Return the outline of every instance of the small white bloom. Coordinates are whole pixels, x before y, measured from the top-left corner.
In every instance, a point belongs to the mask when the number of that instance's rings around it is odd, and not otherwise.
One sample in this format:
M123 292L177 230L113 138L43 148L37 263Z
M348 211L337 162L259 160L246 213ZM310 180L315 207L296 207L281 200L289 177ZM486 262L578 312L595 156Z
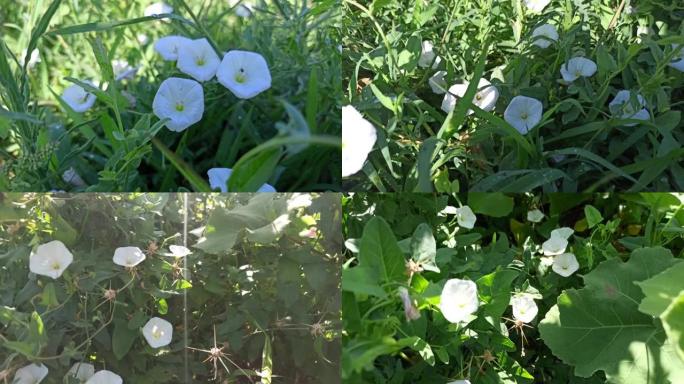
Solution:
M548 256L557 255L563 253L566 249L568 245L568 241L565 238L557 236L553 236L542 244L542 251L544 255Z
M564 277L567 277L571 275L579 269L579 264L574 254L570 253L563 253L554 257L552 268L554 272Z
M287 209L292 210L309 207L312 203L312 199L310 194L306 194L296 193L287 201Z
M684 46L680 46L675 44L672 44L672 48L677 51L677 52L670 63L668 65L680 71L684 72Z
M118 265L131 268L134 267L146 259L145 255L140 248L136 247L129 246L127 247L122 247L116 248L113 258L113 262Z
M217 80L239 98L244 99L252 98L271 87L271 75L265 58L260 54L253 52L237 50L232 50L225 54L216 72Z
M161 254L164 256L174 257L178 258L188 256L186 255L193 254L191 250L183 246L177 245L170 245L169 247L170 253Z
M440 309L445 318L452 323L458 323L467 320L470 315L477 311L479 304L477 293L477 286L472 280L450 279L445 283L440 300Z
M123 384L123 379L118 375L110 371L105 370L101 370L96 373L88 379L85 384Z
M650 115L647 109L643 108L646 104L645 99L639 94L634 95L637 102L641 109L635 108L632 98L631 92L627 90L620 90L609 104L609 108L612 114L621 119L650 120ZM633 126L638 123L629 123L624 126Z
M60 240L54 240L38 246L35 251L30 254L29 265L30 271L36 274L50 277L56 279L60 277L66 269L73 261L73 255Z
M429 78L428 83L432 90L436 94L445 94L448 86L445 77L448 73L445 71L437 71L434 75Z
M92 364L76 362L70 369L67 373L67 377L74 378L78 379L80 382L84 382L90 379L94 375L95 371L95 368Z
M538 209L536 209L528 211L527 216L527 220L531 222L538 223L544 218L544 214Z
M155 51L159 53L165 61L174 61L178 59L178 53L181 46L192 42L192 40L182 36L170 35L159 39L155 42L154 47Z
M201 82L207 81L211 79L215 76L220 61L219 57L205 37L181 44L178 49L178 53L177 68L182 72Z
M152 317L145 325L142 330L143 335L151 347L156 349L170 344L172 340L173 328L171 323L163 319L156 317Z
M533 30L532 34L533 44L543 49L547 48L551 45L552 41L558 41L559 35L556 27L550 24L543 24Z
M166 122L166 127L173 131L179 132L200 121L204 111L204 94L202 86L195 80L172 77L163 81L158 90L153 101L153 110L155 115L161 119L168 118L171 120Z
M524 4L527 10L528 9L530 12L535 13L541 13L545 7L549 4L551 0L524 0Z
M247 18L251 17L254 10L254 6L247 1L243 1L236 7L238 0L229 0L228 2L230 7L235 7L234 11L236 15L243 18Z
M144 16L153 16L163 14L172 13L173 11L173 7L163 2L158 2L153 4L152 4L145 8L144 12Z
M514 319L527 323L531 322L536 316L538 312L538 308L534 300L531 296L522 294L524 295L518 295L511 298L511 302Z
M573 57L568 62L563 64L560 71L563 78L565 82L571 82L581 77L590 77L594 75L597 69L597 65L592 60L582 57Z
M77 84L72 84L63 91L62 98L66 104L77 113L82 113L90 109L94 104L96 99L95 95L87 91ZM95 86L91 81L83 81L93 86Z
M342 177L347 177L359 171L363 166L377 139L376 131L372 124L367 121L352 105L342 107Z
M148 43L149 39L148 35L144 34L138 34L136 37L136 38L139 43L139 44L144 45Z
M29 56L28 67L29 69L33 69L37 63L41 62L40 54L38 50L39 49L33 49L31 53L30 58ZM25 59L25 58L27 51L28 50L24 49L21 54L19 58L19 62L23 67Z
M574 230L568 227L563 227L552 230L550 236L551 238L555 237L559 237L567 240L574 232Z
M399 287L397 293L403 303L405 315L407 321L416 320L420 317L420 311L414 306L413 302L410 297L408 290L404 287Z
M48 374L48 370L47 366L43 365L38 365L34 363L23 367L18 369L15 374L12 384L37 384L41 382Z
M456 215L457 213L458 212L456 207L452 206L447 206L437 214L440 216L445 216L449 214Z
M528 133L533 128L541 121L543 106L540 101L530 97L522 96L516 96L511 101L504 113L504 119L523 135Z
M120 81L126 79L132 79L136 74L139 68L135 67L132 67L127 61L123 60L117 60L112 60L112 66L116 81Z
M223 193L229 192L227 188L228 181L232 173L232 169L228 168L212 168L207 171L211 190L219 189ZM275 188L268 184L263 184L256 192L276 192Z
M72 185L78 188L82 188L86 186L85 182L74 168L70 166L62 175L62 179L63 181Z
M464 206L462 207L456 208L456 216L459 226L466 228L471 229L473 228L476 221L476 217L472 210L469 206Z
M441 58L433 51L433 46L431 41L423 41L421 47L421 54L418 63L419 67L428 68L432 64L433 69L437 68L440 62L441 62ZM432 63L434 59L434 64Z
M472 101L473 104L486 111L494 110L499 94L498 89L487 80L483 78L481 78L478 83L478 89ZM458 84L451 86L443 99L441 109L448 113L454 109L458 99L463 97L465 94L470 83L466 81L462 84ZM473 114L473 110L468 110L467 115Z

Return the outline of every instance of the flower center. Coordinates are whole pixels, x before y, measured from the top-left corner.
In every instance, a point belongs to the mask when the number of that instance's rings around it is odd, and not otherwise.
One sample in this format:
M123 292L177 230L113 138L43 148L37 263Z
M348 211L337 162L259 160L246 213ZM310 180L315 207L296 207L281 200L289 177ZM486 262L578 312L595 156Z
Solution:
M54 270L58 270L60 269L60 265L59 262L55 261L51 266L52 269Z
M157 327L155 326L152 331L152 335L155 339L159 339L162 335L163 334L161 330Z
M482 97L478 92L475 97L477 101L481 101L482 99Z
M176 111L181 112L184 110L184 105L181 103L177 103L175 107Z
M561 267L563 270L567 270L568 268L568 266L567 265L562 265Z
M581 75L582 75L580 70L579 69L575 71L575 76L577 77L581 77Z
M243 68L240 68L240 70L235 76L235 80L236 82L241 84L245 82L246 81L246 77L245 72Z
M205 63L205 59L203 57L196 59L196 65L199 66L203 66Z
M521 117L522 120L526 120L528 118L528 114L525 112L523 112L520 117Z

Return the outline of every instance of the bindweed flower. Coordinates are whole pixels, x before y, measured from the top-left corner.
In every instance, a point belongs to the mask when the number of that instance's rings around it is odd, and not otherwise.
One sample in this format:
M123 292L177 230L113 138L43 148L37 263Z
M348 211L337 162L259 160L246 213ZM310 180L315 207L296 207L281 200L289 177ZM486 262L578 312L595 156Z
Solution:
M437 68L442 59L438 56L437 56L433 49L434 48L431 41L423 41L421 47L421 54L418 63L419 67L428 68L431 64L433 69Z
M172 13L173 11L173 7L163 2L158 2L152 4L145 8L144 12L144 16L153 16L163 14Z
M123 60L112 60L112 66L116 81L120 81L126 79L131 79L137 74L138 68L136 67L132 67L127 61Z
M441 294L440 303L440 309L445 318L452 323L459 323L467 320L479 307L479 301L477 295L477 287L474 281L457 279L449 279L445 284Z
M171 323L163 319L156 317L152 317L145 325L142 330L143 335L151 347L156 349L167 345L171 343L173 331L173 328Z
M116 248L113 258L113 262L118 265L130 268L135 267L147 258L140 248L136 247L128 246L130 247L122 247Z
M33 49L29 58L29 60L27 66L29 69L33 69L37 63L41 62L40 54L38 50L39 49ZM27 52L25 48L18 59L21 66L25 65L25 59Z
M560 71L563 78L565 82L571 82L581 77L590 77L594 75L597 69L597 65L592 60L582 57L573 57L566 63L562 65Z
M178 48L177 68L182 72L192 77L196 80L202 82L210 80L215 76L220 60L213 48L206 38L202 38L181 44Z
M518 295L511 298L511 302L513 315L515 320L521 321L524 323L528 323L532 321L536 316L538 312L538 308L534 300L531 296L523 294L524 295Z
M667 65L678 70L684 72L684 46L676 45L677 44L672 44L672 46L673 50L677 51L671 62Z
M473 104L486 111L494 110L499 94L498 89L485 79L481 78L478 83L478 89L472 101ZM470 83L466 82L465 83L453 85L445 96L440 109L448 113L454 110L458 98L462 98L465 94ZM473 111L469 109L467 113L469 115L473 113Z
M504 119L523 135L525 135L541 121L543 106L539 100L524 96L516 96L510 102L504 113Z
M564 252L568 245L568 241L565 238L557 236L552 236L542 244L542 251L544 255L549 256L558 255Z
M83 188L87 185L78 173L72 166L63 172L62 177L63 181L72 185L78 188Z
M232 173L232 169L228 168L212 168L207 171L211 190L219 189L223 193L229 192L227 187L228 181ZM275 188L268 184L263 184L256 192L276 192Z
M178 53L181 46L192 42L192 40L182 36L172 35L170 36L162 37L155 42L154 47L155 51L159 53L165 61L174 61L178 59Z
M191 250L184 246L174 245L170 245L169 248L170 253L165 253L161 255L165 256L179 258L192 254Z
M149 42L149 38L148 35L144 34L138 34L136 37L136 39L140 45L145 45Z
M194 80L172 77L163 81L158 90L153 101L153 110L155 115L161 119L169 118L170 120L165 123L166 127L172 131L180 132L201 120L204 110L204 94L202 86Z
M554 42L558 41L559 35L557 31L556 27L550 24L543 24L533 30L532 35L533 40L532 44L537 46L543 49L547 48Z
M76 378L80 382L85 382L93 376L95 372L95 368L92 364L76 362L68 371L66 376L69 378Z
M614 98L609 104L609 108L612 114L621 119L650 120L650 115L647 109L643 108L646 105L645 100L640 94L634 94L634 99L632 97L632 93L627 90L622 90L616 93ZM638 123L628 123L624 126L633 126ZM634 100L637 100L637 105L642 108L635 107Z
M367 121L352 105L342 107L342 177L347 177L359 171L363 166L376 141L376 131L372 124Z
M399 287L397 295L401 298L404 308L405 316L407 321L416 320L420 317L420 312L414 305L411 299L407 288L403 287Z
M77 84L72 84L63 91L62 100L73 110L78 113L82 113L90 109L94 104L96 99L95 95L87 91ZM91 81L83 81L86 83L95 86Z
M73 261L73 255L60 240L54 240L38 246L35 251L30 254L29 263L29 267L30 271L36 274L50 277L56 279L60 277L66 269Z
M241 99L249 99L270 88L271 86L271 75L265 58L261 55L255 52L236 50L232 50L225 54L216 72L217 79L223 86L227 88L237 97Z
M101 370L96 373L88 379L85 384L123 384L123 379L118 375L110 371L106 370Z
M309 207L312 203L312 199L310 194L294 193L291 198L287 200L287 211L303 208Z
M567 240L574 232L574 230L568 227L563 227L552 230L550 236L551 238L555 237L559 237Z
M531 222L538 223L544 218L544 214L538 209L536 209L528 211L527 216L527 220Z
M48 370L47 366L43 365L38 365L34 363L23 367L18 369L15 374L12 384L37 384L41 382L48 374Z
M476 221L476 217L472 210L469 206L463 206L455 209L455 213L459 226L466 228L471 229L473 228Z
M526 9L533 13L541 13L544 9L550 2L552 0L524 0L524 4Z
M445 94L448 86L445 77L448 73L445 71L437 71L434 75L429 78L428 83L432 90L436 94Z
M579 269L579 264L574 254L570 253L563 253L554 257L552 268L553 271L562 276L567 277L571 275Z

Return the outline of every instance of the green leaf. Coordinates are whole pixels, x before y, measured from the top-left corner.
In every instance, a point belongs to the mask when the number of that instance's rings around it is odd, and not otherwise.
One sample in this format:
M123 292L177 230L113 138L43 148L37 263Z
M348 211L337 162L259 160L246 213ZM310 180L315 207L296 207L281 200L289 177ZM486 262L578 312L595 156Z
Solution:
M509 305L511 288L513 281L518 277L519 273L513 270L507 269L502 269L481 277L476 282L478 289L479 296L487 303L484 307L484 314L497 322L501 317Z
M474 213L478 213L494 217L503 217L509 215L513 209L514 199L501 193L492 193L472 192L468 194L468 206L472 209Z
M122 320L116 320L112 337L112 350L116 358L120 361L128 353L137 337L139 331L137 328L133 329L128 328L128 323Z
M35 354L38 354L43 345L46 344L48 339L45 331L44 324L41 317L38 313L34 311L31 315L31 318L29 324L29 340L33 345Z
M638 307L641 312L656 317L660 317L680 295L684 288L684 284L682 284L682 278L684 275L684 262L679 262L671 267L649 279L635 283L642 289L644 296Z
M261 383L266 384L271 384L272 378L272 353L271 344L268 333L264 333L264 347L262 353Z
M53 283L49 283L44 286L43 292L41 296L41 304L49 308L57 306L59 304L56 295L55 291L55 287Z
M391 229L387 223L383 218L377 216L368 221L364 228L362 237L360 243L358 258L361 266L370 267L379 273L381 283L394 282L406 280L405 269L405 260L403 254Z
M600 212L596 208L591 205L587 204L584 208L584 211L587 222L588 228L592 228L598 224L603 220L603 218Z
M439 273L440 271L435 262L436 252L436 243L430 226L424 223L420 223L414 232L410 242L411 253L413 260L419 264L425 270Z
M356 267L344 269L342 273L342 290L364 295L375 296L382 298L388 297L386 293L378 283L378 277L376 271L370 267L356 266Z
M684 290L672 303L664 313L661 318L663 322L663 326L668 336L669 342L675 350L679 357L684 361Z
M160 315L164 315L168 313L168 305L167 301L163 298L160 298L157 302L157 310Z
M431 347L427 342L420 338L416 338L415 342L410 345L411 349L419 353L423 360L431 366L435 366L435 357Z
M245 161L238 161L228 182L228 191L235 192L256 192L263 184L267 182L272 175L276 166L280 159L282 152L281 148L275 148L262 151Z
M416 169L418 177L418 183L414 189L414 192L433 192L432 175L432 162L437 145L440 141L435 137L430 137L421 144L416 163Z

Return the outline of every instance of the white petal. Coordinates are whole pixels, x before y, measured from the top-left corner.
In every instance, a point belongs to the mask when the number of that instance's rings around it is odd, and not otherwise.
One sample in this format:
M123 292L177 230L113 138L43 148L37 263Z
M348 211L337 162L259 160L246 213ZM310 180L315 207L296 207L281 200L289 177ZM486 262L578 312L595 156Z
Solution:
M551 231L550 237L559 237L567 240L574 232L575 231L571 228L567 227L560 227L562 228L558 228Z
M122 378L118 375L110 371L105 370L101 370L94 374L85 384L123 384Z
M151 347L156 349L168 345L172 340L173 328L171 323L163 319L156 317L152 317L145 325L142 330L143 335Z
M271 75L267 63L263 56L257 53L247 51L233 50L225 54L216 72L217 80L239 98L244 99L252 98L271 87Z
M184 257L193 253L192 252L191 250L184 246L176 245L171 245L170 244L169 249L171 253L169 254L164 254L164 256L180 257Z
M92 107L96 99L95 95L87 91L83 88L77 84L73 84L65 89L62 95L62 98L66 104L68 104L74 111L78 113L82 113L86 111ZM91 81L84 81L87 83L94 86Z
M342 176L347 177L357 172L361 169L374 145L376 140L376 131L372 124L365 119L353 106L349 105L342 108Z
M86 363L82 363L78 362L73 365L67 373L67 377L77 378L81 382L87 381L89 379L93 376L95 372L95 368L92 364Z
M533 298L528 295L519 295L512 298L511 301L513 315L515 319L523 322L524 323L528 323L532 321L536 316L538 312L538 308Z
M543 49L548 47L551 45L551 41L557 41L559 37L557 30L553 25L547 24L543 24L535 29L532 33L533 44Z
M479 305L479 301L477 295L477 287L475 283L469 280L449 279L445 284L440 297L440 309L445 318L452 323L457 323L462 322L468 319L470 315L477 311Z
M181 46L192 41L193 40L180 36L172 35L170 36L163 37L156 41L154 45L154 49L161 55L164 60L170 61L174 61L178 59L178 52Z
M533 98L522 96L516 96L510 102L504 113L504 119L523 135L525 134L540 122L543 110L543 106L541 102Z
M536 209L528 211L527 216L527 220L531 222L537 223L541 221L544 217L544 215L540 210Z
M542 250L544 255L548 256L557 255L563 253L567 247L568 242L565 238L557 236L555 237L553 236L542 244Z
M36 274L50 277L56 279L60 277L73 260L73 255L61 241L55 240L38 246L35 252L30 253L29 264L30 271Z
M215 190L218 189L224 193L228 192L227 185L229 179L232 173L232 169L226 168L212 168L207 171L211 190ZM272 186L268 184L263 184L256 192L276 192L276 189Z
M213 78L216 73L220 60L218 56L206 38L202 38L181 44L178 49L178 55L177 66L180 71L191 76L198 81L204 82Z
M456 208L456 214L458 225L465 228L472 229L476 221L476 217L472 210L469 206L464 206L462 207Z
M37 384L41 382L48 374L48 370L47 366L43 365L38 365L34 363L20 368L15 372L15 376L12 383L15 384Z
M133 267L139 264L147 258L140 248L136 247L128 246L130 247L122 247L116 248L113 258L113 262L118 265L126 267Z
M574 254L570 253L564 253L554 257L553 265L552 266L552 270L563 277L567 277L571 275L579 269L579 265L577 260Z
M448 72L444 71L437 71L434 75L430 77L428 81L429 85L434 93L439 94L445 94L447 85L445 78Z
M418 64L420 67L427 68L432 64L435 59L436 54L433 51L433 44L429 41L423 41L421 49L421 55L419 59ZM435 61L435 65L439 62Z
M541 13L546 6L550 3L550 0L524 0L525 7L531 12L534 13Z
M162 14L171 13L173 12L173 8L169 5L163 2L159 2L152 4L145 8L144 12L144 16L152 16Z
M173 131L181 131L201 120L204 110L204 95L202 87L199 83L193 80L172 77L163 81L158 90L153 101L153 110L156 116L162 119L167 118L172 119L166 123L167 128Z

